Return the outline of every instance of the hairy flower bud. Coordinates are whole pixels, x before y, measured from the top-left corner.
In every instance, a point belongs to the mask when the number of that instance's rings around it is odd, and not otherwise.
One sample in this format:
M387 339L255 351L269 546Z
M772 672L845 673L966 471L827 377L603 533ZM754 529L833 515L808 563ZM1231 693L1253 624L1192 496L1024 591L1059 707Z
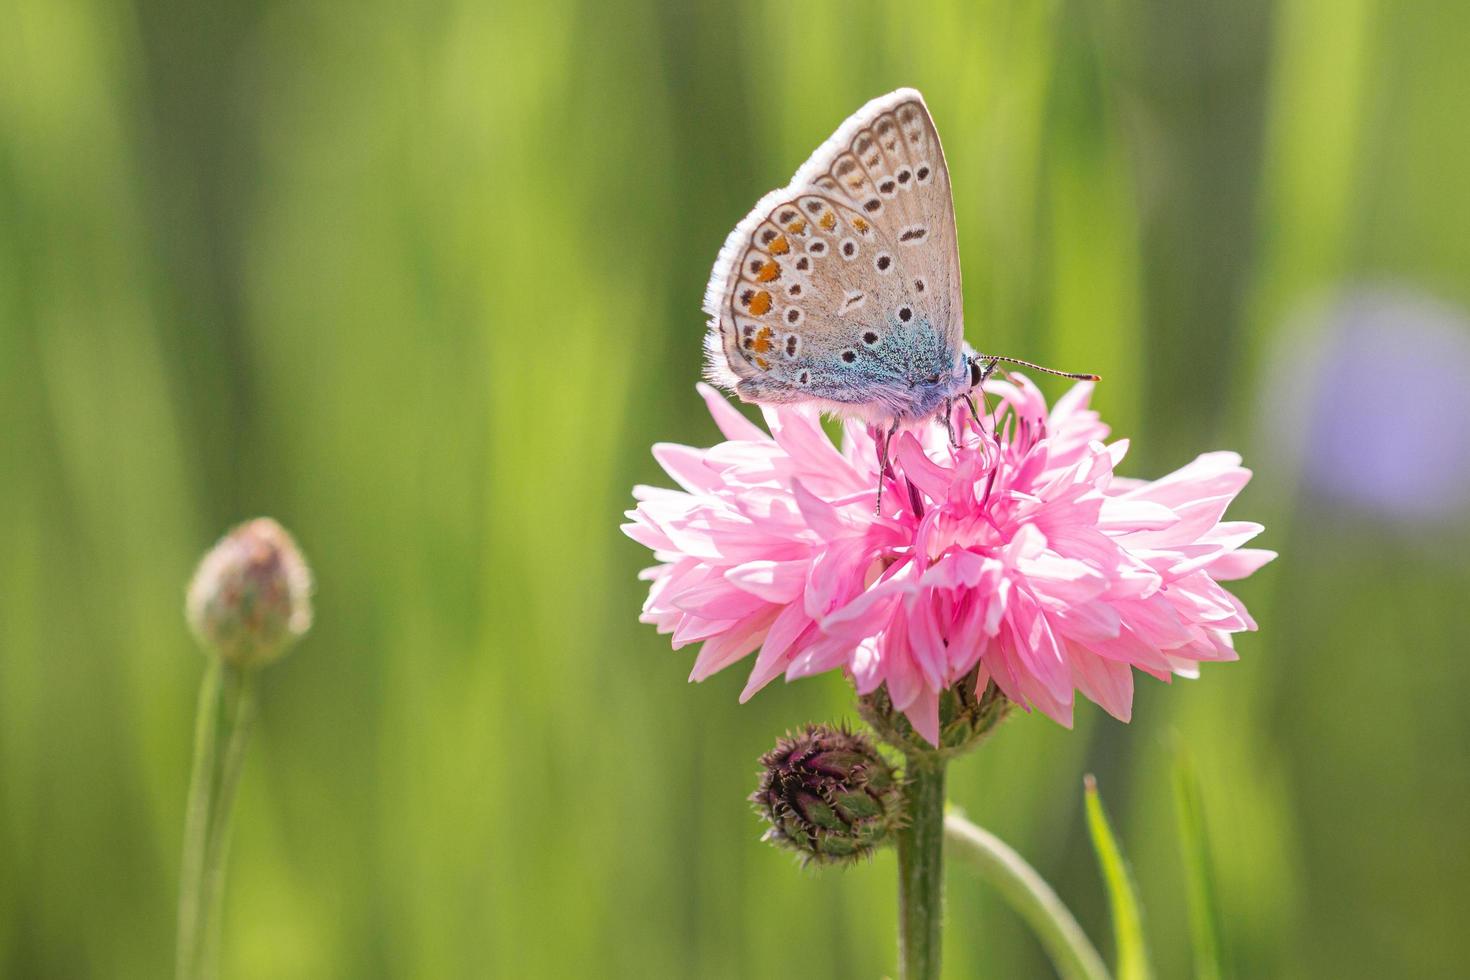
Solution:
M916 731L906 715L894 709L885 685L858 700L859 713L883 741L910 756L929 756L947 759L961 754L976 746L1007 716L1014 705L991 680L979 691L977 671L972 672L939 694L940 739L937 748Z
M311 627L311 572L292 537L274 519L258 518L235 527L210 550L201 561L187 590L186 615L191 627L205 649L232 666L255 668L275 661Z
M762 756L759 788L750 798L760 815L771 824L763 839L796 852L804 863L845 863L870 855L887 841L902 818L902 791L892 771L871 740L859 733L826 725L809 725L778 740L774 749Z

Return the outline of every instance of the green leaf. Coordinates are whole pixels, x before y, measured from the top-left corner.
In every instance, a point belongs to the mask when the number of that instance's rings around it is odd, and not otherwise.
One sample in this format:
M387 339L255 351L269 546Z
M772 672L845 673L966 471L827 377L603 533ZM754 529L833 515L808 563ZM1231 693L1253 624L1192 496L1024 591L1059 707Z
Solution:
M1117 957L1116 973L1119 980L1149 980L1152 975L1143 931L1142 912L1130 871L1115 837L1099 796L1095 778L1089 774L1085 779L1087 823L1107 888L1114 929Z
M1228 973L1224 968L1215 882L1204 821L1202 800L1197 775L1191 758L1182 746L1177 750L1174 777L1175 801L1181 849L1187 878L1189 916L1197 980L1219 980Z

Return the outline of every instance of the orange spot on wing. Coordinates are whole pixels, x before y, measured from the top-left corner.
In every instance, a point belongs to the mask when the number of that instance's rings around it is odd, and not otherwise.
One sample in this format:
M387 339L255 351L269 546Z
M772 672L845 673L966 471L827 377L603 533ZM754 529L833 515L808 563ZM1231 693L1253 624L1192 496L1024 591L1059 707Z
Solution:
M822 217L819 222L820 225L824 230L831 231L836 227L836 217L833 212L827 211Z
M869 223L862 217L855 217L852 222L855 229L861 233L866 233L870 227Z
M750 311L753 315L758 316L764 315L771 308L772 302L772 298L769 292L763 290L755 294L748 305Z
M788 241L785 236L778 236L770 242L768 247L771 254L776 255L780 255L785 254L790 251L790 246Z
M807 222L803 219L798 219L787 225L787 230L795 234L801 234L805 232Z
M769 327L762 327L756 334L754 339L753 350L758 354L762 354L770 352L774 346L772 339L774 335L773 329ZM761 359L757 358L758 364Z
M759 282L765 283L770 282L779 277L781 269L778 263L774 261L767 261L758 272L756 277Z
M758 367L763 371L769 369L769 362L764 358L756 356L755 361Z

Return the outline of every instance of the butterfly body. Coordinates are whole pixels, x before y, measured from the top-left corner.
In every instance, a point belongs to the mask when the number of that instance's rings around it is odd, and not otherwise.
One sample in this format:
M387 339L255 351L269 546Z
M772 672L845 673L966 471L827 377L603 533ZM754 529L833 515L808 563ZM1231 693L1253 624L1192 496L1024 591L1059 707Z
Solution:
M937 333L927 321L905 326L893 318L881 339L869 348L858 348L851 364L843 360L841 351L812 354L802 360L803 369L812 372L807 381L795 391L789 383L760 374L736 381L734 391L747 401L770 404L809 400L835 412L878 420L913 421L934 415L945 402L964 393L969 387L965 360L944 349Z
M902 89L873 100L848 119L796 174L788 186L765 196L729 236L717 260L704 300L710 322L706 342L708 376L746 400L761 403L812 402L834 412L880 422L905 423L929 417L968 391L980 375L964 346L959 259L949 176L934 124L918 91Z

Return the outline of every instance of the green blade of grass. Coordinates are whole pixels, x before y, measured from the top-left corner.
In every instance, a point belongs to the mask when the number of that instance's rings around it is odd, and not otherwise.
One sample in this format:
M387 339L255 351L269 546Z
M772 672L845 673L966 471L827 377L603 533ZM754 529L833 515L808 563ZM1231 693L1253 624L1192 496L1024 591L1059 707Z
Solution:
M1107 889L1115 937L1117 961L1116 975L1121 980L1148 980L1152 977L1143 930L1142 911L1130 872L1102 805L1094 777L1089 774L1085 779L1087 823Z
M1175 802L1181 850L1187 878L1188 907L1196 977L1200 980L1219 980L1228 972L1224 969L1215 882L1204 822L1202 801L1196 772L1189 754L1182 747L1177 751L1174 775Z

